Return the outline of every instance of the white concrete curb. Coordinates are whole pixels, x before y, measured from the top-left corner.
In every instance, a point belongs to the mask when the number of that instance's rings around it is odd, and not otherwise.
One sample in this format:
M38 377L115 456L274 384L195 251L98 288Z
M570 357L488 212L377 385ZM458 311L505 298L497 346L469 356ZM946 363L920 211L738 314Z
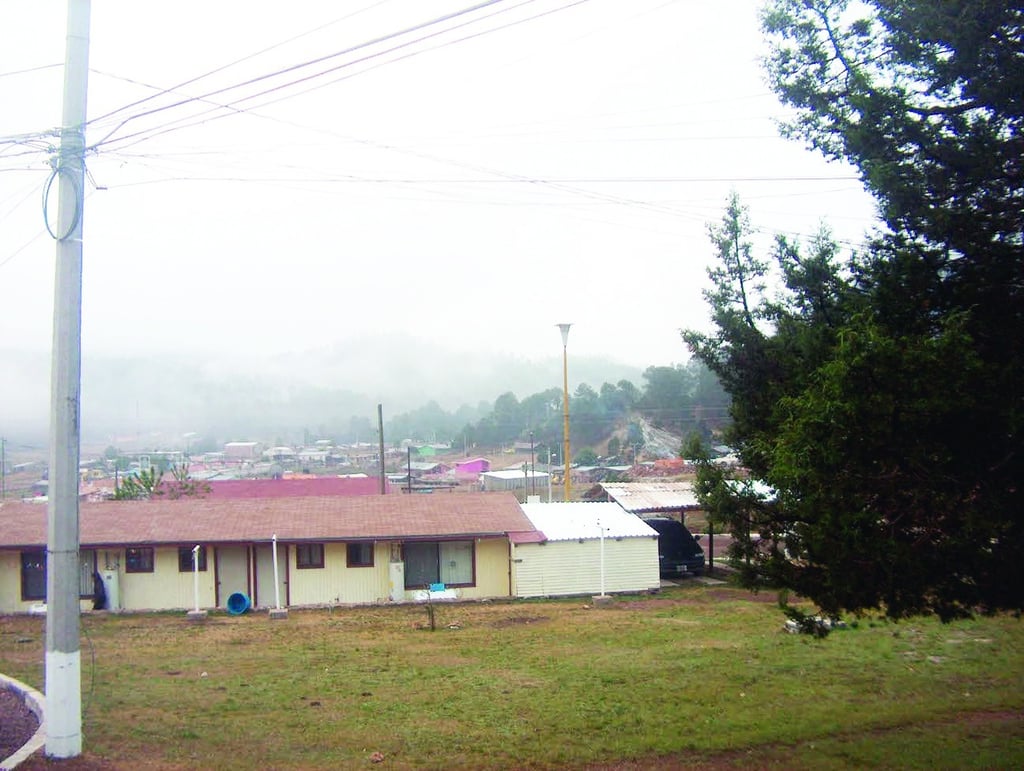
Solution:
M46 733L45 714L45 697L36 690L21 682L0 673L0 688L11 691L20 696L24 703L36 716L39 722L38 728L29 741L13 754L4 759L0 760L0 771L9 771L15 768L44 746Z

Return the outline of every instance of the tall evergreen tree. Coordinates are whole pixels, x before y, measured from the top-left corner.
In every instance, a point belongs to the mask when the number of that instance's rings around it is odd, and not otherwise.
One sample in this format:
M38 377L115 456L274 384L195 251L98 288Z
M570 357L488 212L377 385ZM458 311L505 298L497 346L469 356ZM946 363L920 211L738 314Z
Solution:
M739 550L749 561L744 580L795 589L832 613L880 608L893 617L934 612L947 619L976 611L1024 610L1024 521L1021 498L1024 359L1024 139L1024 14L1017 4L987 0L772 0L762 19L773 46L767 69L776 92L797 114L786 130L832 157L852 162L877 200L885 228L866 251L841 264L834 243L823 233L806 250L780 239L773 256L785 291L771 298L755 290L759 264L742 250L743 229L731 200L722 229L711 233L720 254L708 295L717 329L713 335L684 334L691 348L718 376L733 398L733 440L750 470L776 490L773 498L709 478L704 494L741 540Z

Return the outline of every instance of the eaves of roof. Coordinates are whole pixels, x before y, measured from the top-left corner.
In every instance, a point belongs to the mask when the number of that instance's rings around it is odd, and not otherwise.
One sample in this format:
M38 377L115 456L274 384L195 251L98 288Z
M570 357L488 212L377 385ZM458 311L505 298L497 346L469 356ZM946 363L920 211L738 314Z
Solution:
M425 539L504 537L510 532L530 531L534 528L511 493L454 493L450 495L408 496L386 495L345 497L331 496L254 499L194 499L135 501L82 502L79 514L80 544L84 547L202 543L213 544L270 542L274 536L283 541L427 540ZM0 506L0 548L37 547L47 543L47 507L21 503L5 503Z

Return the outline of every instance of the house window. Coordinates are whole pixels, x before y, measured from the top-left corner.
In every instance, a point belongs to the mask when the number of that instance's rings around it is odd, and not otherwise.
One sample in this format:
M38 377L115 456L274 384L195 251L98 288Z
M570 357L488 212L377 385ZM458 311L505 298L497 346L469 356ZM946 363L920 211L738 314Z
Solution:
M323 544L300 544L296 546L296 567L300 569L324 568L324 548Z
M404 544L405 584L406 589L420 588L435 583L443 583L448 586L474 586L474 545L472 541L445 541L443 542L412 542Z
M45 550L36 550L21 553L21 583L23 600L46 600L46 574L47 556Z
M47 554L45 550L40 549L21 553L21 572L22 600L46 600L46 582ZM95 562L96 556L94 550L81 550L79 554L79 597L88 598L93 597L95 592Z
M152 547L126 548L125 567L126 573L150 573L154 572L154 552Z
M347 567L372 567L374 563L374 544L367 542L347 543Z
M193 547L179 547L178 551L179 567L179 572L193 572ZM200 546L198 553L198 571L207 571L207 555L205 546Z
M79 555L79 589L80 597L85 598L90 598L94 596L96 591L96 554L95 550L80 550Z

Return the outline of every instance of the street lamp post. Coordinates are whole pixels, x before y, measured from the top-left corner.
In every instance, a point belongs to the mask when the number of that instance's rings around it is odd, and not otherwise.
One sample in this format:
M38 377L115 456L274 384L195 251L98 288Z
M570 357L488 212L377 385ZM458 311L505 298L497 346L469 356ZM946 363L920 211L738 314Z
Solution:
M534 445L533 431L531 430L529 434L530 436L530 461L531 477L530 486L531 494L536 494L535 483Z
M567 373L567 343L568 335L571 324L567 323L557 324L560 330L563 344L563 427L564 434L563 443L564 487L564 502L570 501L571 495L570 466L570 444L569 401Z

